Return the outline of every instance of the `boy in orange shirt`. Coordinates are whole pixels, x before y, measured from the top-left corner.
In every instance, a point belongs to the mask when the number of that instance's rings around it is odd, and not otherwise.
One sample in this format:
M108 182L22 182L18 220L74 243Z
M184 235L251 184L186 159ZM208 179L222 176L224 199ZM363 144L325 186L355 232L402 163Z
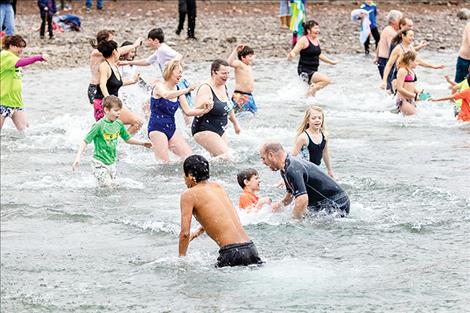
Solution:
M243 192L240 196L239 201L239 205L240 209L251 211L254 209L258 210L265 204L271 204L271 199L268 197L260 198L255 194L260 191L260 182L258 172L254 169L250 168L245 170L240 171L237 175L237 180L240 186L243 190Z
M432 101L438 101L453 100L457 100L461 99L462 101L461 109L458 115L457 114L457 119L464 122L470 121L470 89L469 89L464 90L464 91L452 94L452 95L445 97L437 98L433 98L429 100ZM470 81L470 76L466 78Z

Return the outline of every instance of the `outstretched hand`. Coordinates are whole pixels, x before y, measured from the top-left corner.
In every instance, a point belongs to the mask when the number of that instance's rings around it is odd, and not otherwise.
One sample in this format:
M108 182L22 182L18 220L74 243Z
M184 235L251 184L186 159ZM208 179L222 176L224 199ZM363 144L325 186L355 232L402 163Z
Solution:
M238 44L236 47L236 51L239 52L241 52L245 46L244 44Z
M80 161L81 160L77 159L73 162L72 166L72 170L74 171L78 170L78 169L80 165Z

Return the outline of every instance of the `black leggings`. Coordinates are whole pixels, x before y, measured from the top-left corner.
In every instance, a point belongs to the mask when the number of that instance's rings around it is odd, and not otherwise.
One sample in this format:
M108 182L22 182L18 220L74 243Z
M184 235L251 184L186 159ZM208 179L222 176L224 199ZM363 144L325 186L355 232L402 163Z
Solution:
M40 36L43 37L44 37L45 33L45 29L46 19L47 21L48 27L49 37L53 37L52 17L49 13L49 12L42 9L41 8L40 13L42 21L40 29Z
M371 29L371 33L374 39L375 43L375 47L377 48L378 43L380 39L380 34L377 27ZM370 39L370 35L366 40L364 44L365 50L367 52L369 52Z
M177 29L177 33L179 34L183 29L186 15L188 15L188 30L187 34L189 38L193 38L195 37L194 33L195 29L196 15L196 0L179 0L179 21Z

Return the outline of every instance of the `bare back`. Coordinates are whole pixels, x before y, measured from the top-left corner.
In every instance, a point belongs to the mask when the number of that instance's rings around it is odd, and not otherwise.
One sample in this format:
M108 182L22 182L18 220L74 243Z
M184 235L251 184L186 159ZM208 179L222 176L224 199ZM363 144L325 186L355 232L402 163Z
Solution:
M239 64L235 69L235 90L244 92L248 93L252 93L254 89L254 80L251 66L247 65L242 62L239 62Z
M192 195L194 202L193 214L198 221L210 237L221 247L228 245L228 244L241 243L248 241L249 239L240 222L238 215L227 194L221 185L213 182L202 182L186 191Z
M468 22L464 29L464 31L462 37L462 41L461 46L459 52L459 56L464 59L469 60L470 60L470 22Z

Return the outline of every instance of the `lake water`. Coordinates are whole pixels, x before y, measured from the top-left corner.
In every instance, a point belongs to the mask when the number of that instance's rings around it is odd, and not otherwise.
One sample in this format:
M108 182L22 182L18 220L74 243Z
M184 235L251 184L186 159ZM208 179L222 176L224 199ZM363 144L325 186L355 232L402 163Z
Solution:
M141 147L118 143L118 187L97 188L90 165L93 147L89 144L79 172L72 172L71 165L80 142L94 121L86 96L89 74L87 68L24 72L24 95L31 126L26 137L19 136L9 121L1 134L1 312L460 312L469 311L470 304L470 126L456 122L451 104L445 103L419 103L417 116L407 118L390 112L394 102L380 90L378 73L370 58L356 56L337 56L342 62L335 67L322 64L319 68L336 82L319 93L314 100L303 97L305 87L296 78L296 63L283 60L258 60L255 66L255 97L260 110L256 120L242 120L242 132L238 137L229 129L233 158L232 162L212 162L211 178L223 184L235 205L241 190L235 180L238 169L253 167L259 170L262 181L262 194L279 200L284 191L275 187L281 176L260 164L258 146L266 139L280 140L289 151L305 108L314 103L325 107L333 167L338 181L348 193L352 204L350 217L343 219L322 217L300 222L292 221L289 211L272 215L268 209L252 215L241 214L241 219L266 263L261 267L214 268L218 247L206 234L191 243L186 258L178 258L178 236L180 227L179 196L185 189L181 161L168 166L156 163L151 152ZM417 72L420 86L434 95L442 96L448 93L442 71L419 68ZM187 65L185 72L189 80L201 82L209 76L209 63ZM448 73L454 73L455 53L423 54L429 61L446 64ZM147 67L141 73L149 81L155 72ZM187 136L195 152L207 155ZM136 136L145 139L146 127ZM133 106L139 114L140 102Z

